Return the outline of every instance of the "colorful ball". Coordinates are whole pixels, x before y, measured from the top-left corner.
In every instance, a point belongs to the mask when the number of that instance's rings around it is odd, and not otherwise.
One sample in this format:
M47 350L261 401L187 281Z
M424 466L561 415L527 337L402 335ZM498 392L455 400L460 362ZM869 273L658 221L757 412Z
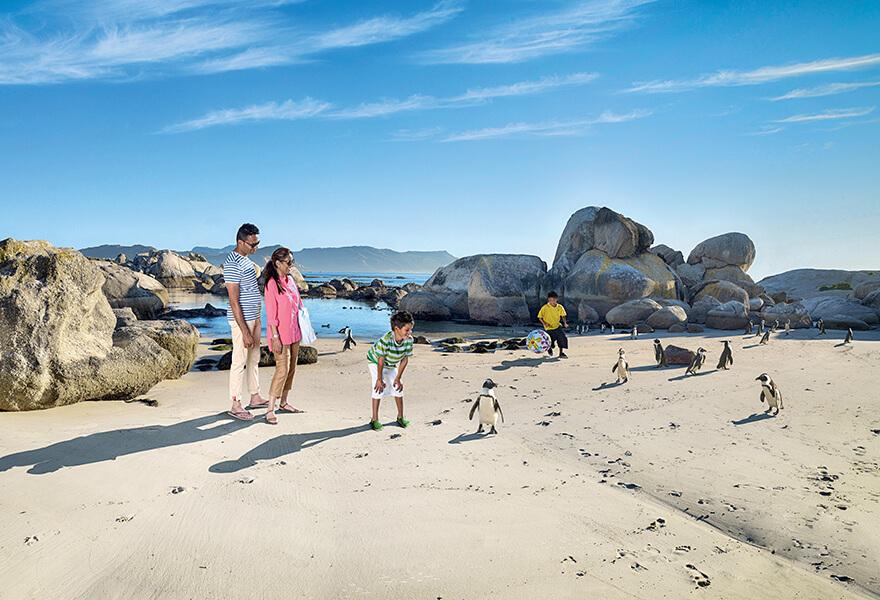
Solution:
M549 351L551 344L551 340L549 335L543 330L538 329L529 333L526 339L526 347L536 353L543 353Z

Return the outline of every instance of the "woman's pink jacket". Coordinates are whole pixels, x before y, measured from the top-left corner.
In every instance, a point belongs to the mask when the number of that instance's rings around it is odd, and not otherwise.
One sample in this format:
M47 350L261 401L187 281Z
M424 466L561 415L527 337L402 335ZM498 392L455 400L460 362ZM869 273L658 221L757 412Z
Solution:
M274 279L269 279L265 287L265 299L267 318L267 336L269 335L268 326L274 326L279 334L282 344L287 345L299 342L302 337L298 322L298 312L302 302L297 286L292 276L288 275L287 280L282 280L283 291L279 293L277 284Z

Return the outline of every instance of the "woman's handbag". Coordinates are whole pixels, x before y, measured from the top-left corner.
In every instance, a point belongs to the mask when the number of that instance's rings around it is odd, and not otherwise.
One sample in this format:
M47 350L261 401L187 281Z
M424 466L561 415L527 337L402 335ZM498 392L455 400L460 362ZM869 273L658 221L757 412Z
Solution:
M303 346L310 346L314 344L317 339L317 336L310 321L308 310L302 302L297 313L298 324L302 337L300 343Z

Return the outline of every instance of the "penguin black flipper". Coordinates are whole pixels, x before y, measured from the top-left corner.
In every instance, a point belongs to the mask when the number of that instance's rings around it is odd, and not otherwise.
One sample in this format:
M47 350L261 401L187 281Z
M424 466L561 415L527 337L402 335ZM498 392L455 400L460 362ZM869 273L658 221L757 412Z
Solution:
M618 365L617 361L612 367L611 372L614 373L615 373Z
M469 420L472 420L481 400L481 398L478 398L473 404L469 414Z
M502 422L504 422L504 417L500 405L496 398L494 401L494 409L498 412L500 417L501 417Z

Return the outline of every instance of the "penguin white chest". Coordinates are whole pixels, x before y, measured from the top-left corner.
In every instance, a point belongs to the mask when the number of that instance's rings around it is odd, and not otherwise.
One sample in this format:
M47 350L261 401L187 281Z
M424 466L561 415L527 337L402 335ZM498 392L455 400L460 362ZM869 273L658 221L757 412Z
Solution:
M480 398L479 411L480 424L494 426L497 420L497 416L494 405L494 397L486 395Z

